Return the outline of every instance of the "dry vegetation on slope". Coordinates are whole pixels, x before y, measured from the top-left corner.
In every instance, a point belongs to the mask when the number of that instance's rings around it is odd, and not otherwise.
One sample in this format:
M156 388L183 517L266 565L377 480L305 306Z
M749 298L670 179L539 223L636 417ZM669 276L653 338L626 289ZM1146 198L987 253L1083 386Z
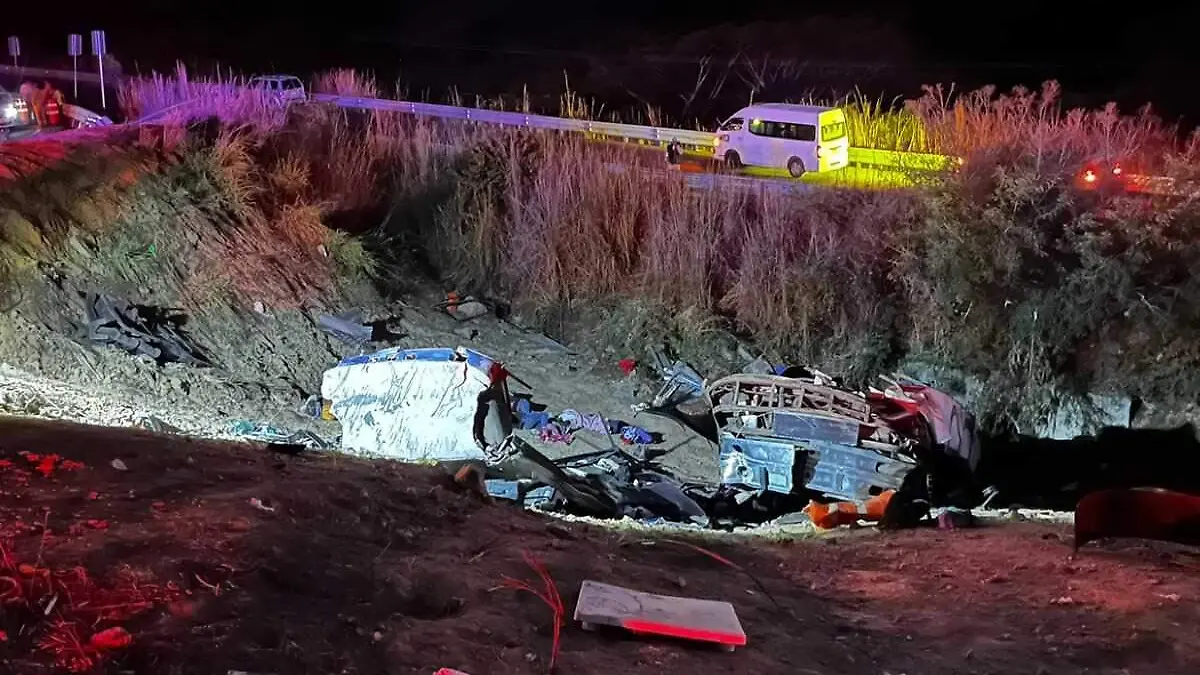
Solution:
M181 78L135 81L122 98L131 109L145 113L190 100L151 126L3 146L0 164L16 175L1 198L8 272L30 284L46 268L83 255L84 276L163 304L290 307L318 303L367 279L387 295L431 269L446 285L507 299L539 316L553 333L603 312L602 335L632 347L666 336L702 362L712 338L727 328L744 334L784 359L815 363L858 379L915 359L964 372L983 383L982 413L1026 427L1052 410L1063 396L1088 391L1125 391L1182 410L1199 396L1196 289L1197 206L1190 198L1168 202L1077 193L1070 184L1079 161L1102 147L1153 147L1170 134L1148 118L1120 119L1108 112L1059 114L1034 99L967 97L957 106L909 105L910 113L926 115L927 136L956 147L971 139L971 161L960 174L922 191L819 191L797 197L729 190L691 191L675 176L605 168L631 159L631 151L556 135L437 124L392 114L355 112L314 105L283 109L225 83L188 82ZM341 92L374 93L377 85L341 71L320 82ZM1188 155L1178 152L1168 164L1183 173ZM128 256L154 245L158 257Z

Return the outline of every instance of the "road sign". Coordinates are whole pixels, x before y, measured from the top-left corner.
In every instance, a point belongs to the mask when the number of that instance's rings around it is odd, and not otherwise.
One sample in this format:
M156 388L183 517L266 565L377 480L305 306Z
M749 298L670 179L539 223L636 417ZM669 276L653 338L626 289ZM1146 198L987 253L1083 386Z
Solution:
M82 36L79 34L68 34L68 55L72 57L73 66L72 70L73 74L73 97L76 102L78 101L78 58L83 54L82 41Z
M91 45L92 55L102 58L106 53L106 36L104 30L93 30L91 33Z
M101 99L101 105L102 109L106 109L106 97L104 71L104 63L106 52L106 36L104 30L93 30L91 33L91 46L92 54L97 57L100 81Z

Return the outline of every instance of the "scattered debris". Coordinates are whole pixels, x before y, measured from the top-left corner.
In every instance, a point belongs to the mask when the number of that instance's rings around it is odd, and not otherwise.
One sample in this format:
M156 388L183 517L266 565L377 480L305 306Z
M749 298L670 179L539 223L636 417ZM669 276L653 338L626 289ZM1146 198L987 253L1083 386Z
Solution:
M467 321L488 314L491 310L488 305L470 296L460 298L455 292L449 292L446 300L439 304L439 308L443 309L458 321Z
M160 433L182 434L182 430L161 420L157 417L152 415L139 415L135 421L135 425L139 428Z
M292 432L273 425L245 420L240 420L231 424L229 430L232 435L261 442L267 445L269 449L286 454L298 454L304 448L323 450L328 450L336 447L336 443L329 442L311 431L303 430Z
M250 505L261 511L272 513L276 510L276 508L265 503L257 497L252 497L249 501Z
M484 472L478 465L471 463L467 463L460 468L454 475L455 484L481 497L485 500L490 500L490 494L485 482Z
M102 294L90 293L85 296L85 322L79 332L79 337L97 345L114 346L134 355L147 357L161 364L172 362L204 366L211 365L181 332L186 318L181 314L149 306L133 305L126 301Z
M719 644L729 650L746 645L747 639L733 606L727 602L646 593L585 579L581 587L574 618L586 630L593 630L598 626L616 626L635 633L666 636Z
M343 314L333 315L321 313L317 318L318 325L322 331L349 345L361 348L371 341L374 333L373 326L363 324L364 318L361 311L355 310Z
M802 511L810 517L816 527L823 529L831 529L846 525L854 525L860 521L877 522L882 520L890 501L895 494L895 490L887 490L880 494L867 498L860 507L859 502L847 501L824 503L813 500Z
M536 509L555 500L556 493L553 487L547 485L535 486L532 481L528 480L485 479L485 491L492 497L522 503L525 508Z
M970 510L953 507L945 507L935 514L935 518L938 528L944 530L954 530L970 528L976 526L976 519L974 514Z
M309 395L299 408L299 413L307 417L329 421L336 419L333 415L331 409L331 401L325 400L319 395Z
M111 467L119 471L128 471L128 467L122 460L118 458L114 458L110 463Z
M664 380L664 384L650 404L635 406L635 412L647 409L666 409L695 402L703 398L705 391L705 380L692 367L681 361L670 361L662 349L653 349L651 354L655 367Z
M91 672L110 657L111 653L123 649L132 643L134 637L124 628L115 624L177 599L182 593L172 582L160 587L129 571L122 574L111 587L95 584L81 566L66 570L43 568L40 560L35 564L19 563L10 551L0 546L0 601L11 614L5 616L22 626L22 635L32 635L35 648L53 662L54 667L73 673Z

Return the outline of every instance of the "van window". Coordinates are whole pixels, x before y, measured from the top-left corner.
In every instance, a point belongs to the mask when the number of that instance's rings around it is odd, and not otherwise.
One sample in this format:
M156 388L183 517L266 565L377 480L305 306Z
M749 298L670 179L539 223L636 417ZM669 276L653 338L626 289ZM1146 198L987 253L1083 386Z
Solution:
M728 120L720 127L720 131L726 131L733 132L741 130L744 125L744 119L735 117Z
M283 81L283 89L290 90L301 89L303 86L298 78L289 78L284 80Z
M846 135L846 126L845 122L837 122L826 124L821 127L821 141L831 141L840 139Z
M811 142L816 140L816 126L808 124L779 122L755 119L751 121L749 132L755 135L798 141Z

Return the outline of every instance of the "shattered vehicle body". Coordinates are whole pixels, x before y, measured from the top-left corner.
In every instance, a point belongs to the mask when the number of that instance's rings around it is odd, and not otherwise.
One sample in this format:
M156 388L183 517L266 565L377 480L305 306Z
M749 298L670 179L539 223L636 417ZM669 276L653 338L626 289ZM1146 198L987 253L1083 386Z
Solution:
M831 498L858 502L891 489L898 489L907 473L916 465L915 445L922 443L919 423L902 433L879 416L864 397L811 381L780 376L742 374L719 379L707 389L719 430L718 442L722 483L755 490L791 493L799 486Z
M467 460L485 460L487 449L500 445L512 432L507 373L501 363L475 350L442 348L392 349L346 358L324 373L321 390L323 398L330 401L330 411L342 424L342 449L353 453L412 462Z
M692 371L677 363L662 370L666 383L652 405L642 407L645 411L674 419L711 441L718 451L722 485L750 497L807 494L821 500L863 504L882 495L902 491L912 499L911 478L920 478L918 501L935 502L927 487L929 476L951 462L961 468L960 475L971 473L979 463L979 448L971 416L949 395L917 382L889 380L884 388L860 392L847 389L821 373L801 368L778 369L778 374L760 372L735 374L701 386ZM678 405L702 400L708 409L702 414L680 412Z

